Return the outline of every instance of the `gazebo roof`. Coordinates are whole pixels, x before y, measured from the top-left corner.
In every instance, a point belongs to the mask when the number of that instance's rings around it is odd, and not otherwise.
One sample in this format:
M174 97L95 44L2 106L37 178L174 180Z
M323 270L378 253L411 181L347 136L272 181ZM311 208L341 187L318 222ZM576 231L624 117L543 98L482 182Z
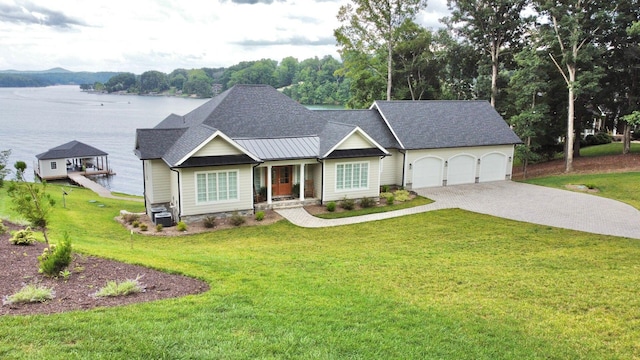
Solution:
M36 155L37 160L59 159L68 158L84 158L88 157L105 156L109 154L96 148L75 140L69 142L51 149L46 152Z

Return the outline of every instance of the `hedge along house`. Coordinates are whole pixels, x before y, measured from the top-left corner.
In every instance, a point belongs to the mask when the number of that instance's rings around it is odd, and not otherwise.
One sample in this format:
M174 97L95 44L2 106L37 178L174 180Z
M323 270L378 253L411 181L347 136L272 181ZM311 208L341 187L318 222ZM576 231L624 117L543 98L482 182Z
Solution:
M490 107L480 112L476 108L464 109L463 114L473 118L440 126L444 131L428 129L439 120L428 121L431 109L421 107L431 102L418 101L376 102L369 110L312 111L267 85L237 85L183 116L172 114L153 128L137 130L135 153L143 161L145 203L150 216L153 208L164 207L170 210L175 220L191 221L214 214L233 213L251 213L257 209L325 202L350 198L379 197L380 185L391 184L416 187L416 179L434 177L431 172L437 172L440 183L417 181L419 186L441 186L454 179L454 183L475 182L481 169L476 160L486 158L494 178L509 179L511 172L510 166L514 144L520 141L502 119L486 102L469 102L479 108ZM435 148L413 147L432 144L411 140L455 134L450 140L464 148L440 146ZM474 179L464 178L457 174L467 167L472 167ZM451 113L467 102L440 102L450 104ZM404 110L402 103L410 107Z

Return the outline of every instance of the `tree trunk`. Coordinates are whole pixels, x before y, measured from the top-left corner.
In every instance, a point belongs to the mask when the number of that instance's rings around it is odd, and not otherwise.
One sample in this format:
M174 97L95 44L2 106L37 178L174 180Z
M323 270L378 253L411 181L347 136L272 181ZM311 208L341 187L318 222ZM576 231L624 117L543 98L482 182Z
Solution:
M575 98L574 94L575 76L575 66L571 66L567 65L569 75L568 94L568 106L567 129L567 135L565 147L566 154L565 159L565 172L571 172L573 169L573 155L574 133L574 105Z
M388 74L387 79L387 101L391 101L392 81L392 67L393 69L392 58L393 53L392 50L392 43L389 39L387 42L388 57L387 61L387 65L388 69L387 70Z
M531 136L528 136L526 142L526 156L524 156L523 163L523 179L526 179L527 177L527 172L529 156L530 152L531 140Z
M491 50L492 69L491 90L491 105L494 109L496 106L496 99L498 91L497 86L498 70L499 64L498 60L499 56L497 47L494 44Z
M630 153L631 135L631 126L627 123L624 124L623 139L623 154L627 154Z

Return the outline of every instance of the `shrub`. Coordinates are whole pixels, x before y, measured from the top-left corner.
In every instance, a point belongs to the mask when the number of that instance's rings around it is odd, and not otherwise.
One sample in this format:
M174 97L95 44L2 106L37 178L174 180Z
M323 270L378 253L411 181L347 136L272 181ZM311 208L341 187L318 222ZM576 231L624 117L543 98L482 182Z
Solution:
M264 211L260 211L255 214L255 218L257 221L261 221L263 220L265 216L265 212Z
M140 226L140 222L137 220L133 221L131 224L134 228L138 228Z
M389 185L382 185L381 188L381 192L389 192L390 190L390 189Z
M204 217L203 224L205 227L206 228L214 228L216 225L216 218L213 216L209 216L205 218Z
M349 199L345 198L341 201L340 206L341 207L346 210L353 210L355 207L355 202L353 199Z
M134 222L139 220L139 216L138 214L130 213L126 213L122 215L122 219L127 223L129 224L133 224Z
M161 224L157 224L155 228L156 230L156 232L162 232L163 230L163 225Z
M67 234L65 234L64 239L56 246L50 244L49 248L45 248L42 255L37 258L40 264L39 272L40 272L48 276L56 276L70 264L71 260L71 253L72 247L71 242Z
M94 295L96 297L106 297L125 296L131 294L143 292L145 289L139 282L141 276L137 276L136 279L130 279L120 282L112 281L108 281L105 286L99 289Z
M143 223L141 224L140 225L140 230L143 231L147 231L148 229L148 225Z
M33 244L36 240L30 227L13 232L11 237L9 241L15 245L29 245Z
M1 219L0 220L0 235L5 234L7 232L7 228L3 223Z
M44 302L51 299L56 295L53 289L35 285L31 283L30 285L26 285L22 288L16 293L12 295L6 296L3 300L3 304L14 304L23 303L40 302Z
M406 190L399 190L394 193L395 200L399 201L400 202L404 202L410 199L410 193Z
M360 200L360 206L363 208L369 208L375 206L376 203L374 199L373 198L365 197Z
M386 197L386 201L387 205L393 205L395 200L395 199L393 195L390 195Z
M182 221L179 221L176 227L178 231L186 231L187 229L187 224Z
M328 203L327 203L326 207L329 212L334 212L336 208L336 203L332 201Z
M230 220L231 224L235 226L239 226L245 223L246 220L245 219L242 215L235 213L231 216Z

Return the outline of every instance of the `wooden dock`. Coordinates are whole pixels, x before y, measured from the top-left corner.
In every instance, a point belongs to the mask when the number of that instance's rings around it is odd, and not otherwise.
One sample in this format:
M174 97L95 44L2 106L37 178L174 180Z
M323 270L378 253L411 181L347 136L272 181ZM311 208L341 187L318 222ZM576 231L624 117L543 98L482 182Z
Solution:
M111 191L105 188L99 184L85 177L82 172L69 172L67 175L70 180L78 185L91 190L99 195L103 197L112 197Z

